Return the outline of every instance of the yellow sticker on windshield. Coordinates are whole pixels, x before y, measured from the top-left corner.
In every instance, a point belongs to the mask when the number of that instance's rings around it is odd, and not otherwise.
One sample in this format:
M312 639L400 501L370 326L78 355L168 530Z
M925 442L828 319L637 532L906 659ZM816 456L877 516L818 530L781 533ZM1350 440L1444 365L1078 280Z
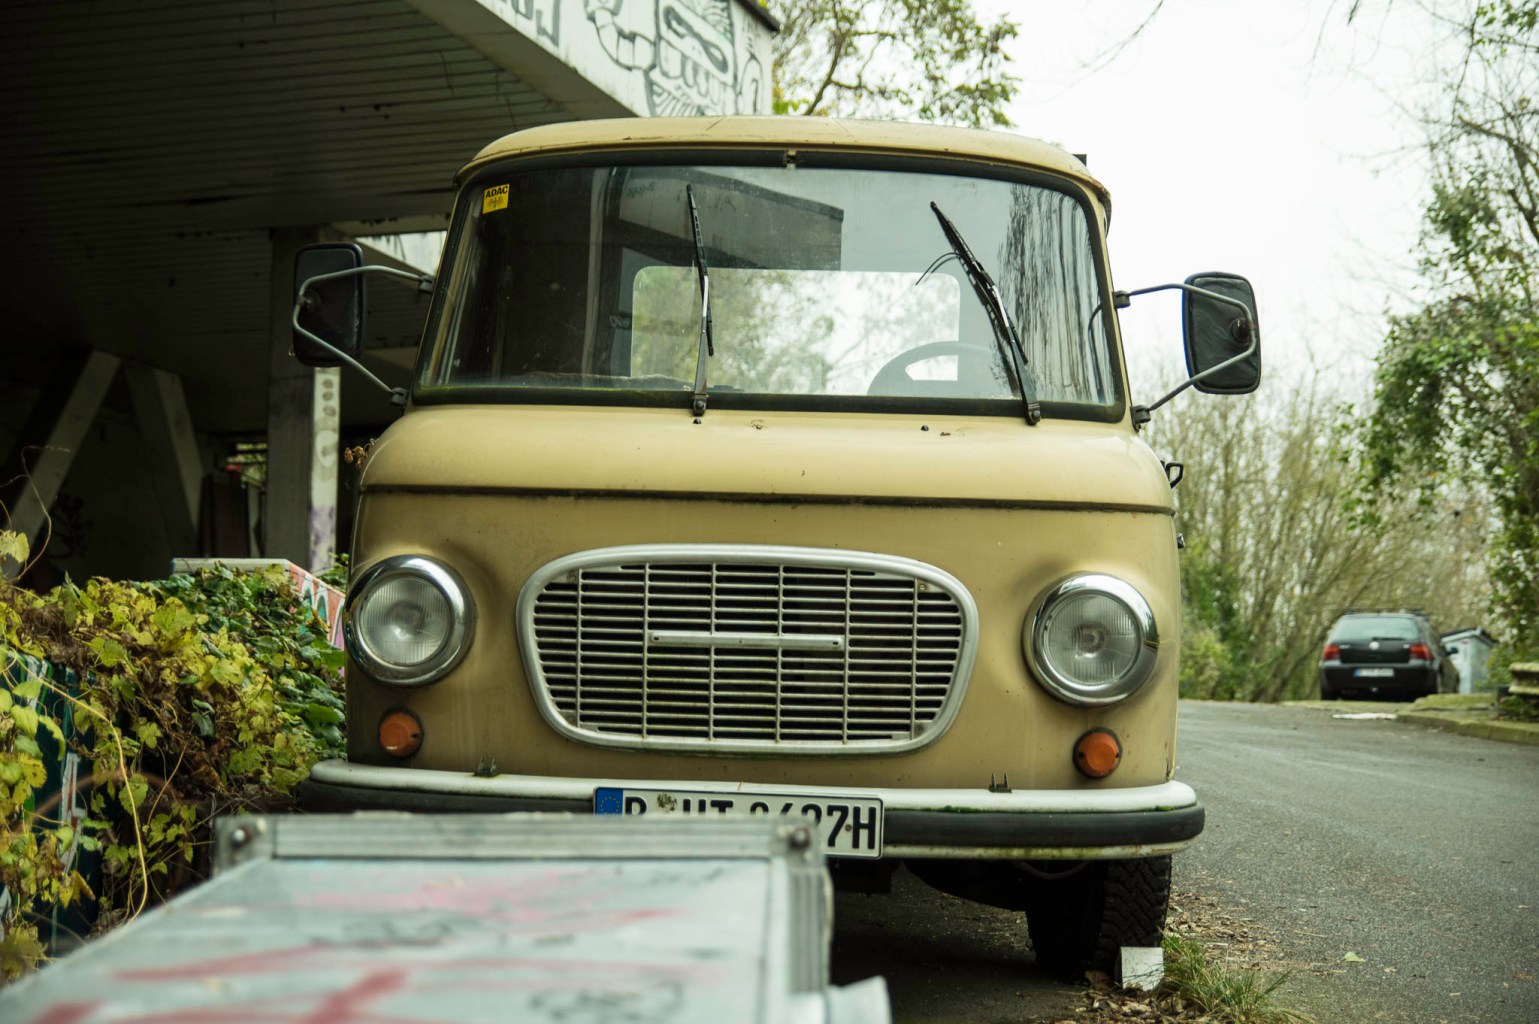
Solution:
M484 190L483 198L482 213L485 214L506 208L508 206L509 186L505 184Z

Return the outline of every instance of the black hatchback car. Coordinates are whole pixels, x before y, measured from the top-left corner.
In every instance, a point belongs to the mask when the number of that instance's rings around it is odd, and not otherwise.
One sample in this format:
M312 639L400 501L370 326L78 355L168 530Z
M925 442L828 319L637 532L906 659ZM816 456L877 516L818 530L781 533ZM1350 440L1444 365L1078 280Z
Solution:
M1319 667L1321 699L1339 699L1345 696L1415 697L1458 690L1458 673L1439 637L1425 616L1409 612L1350 612L1338 619L1329 632Z

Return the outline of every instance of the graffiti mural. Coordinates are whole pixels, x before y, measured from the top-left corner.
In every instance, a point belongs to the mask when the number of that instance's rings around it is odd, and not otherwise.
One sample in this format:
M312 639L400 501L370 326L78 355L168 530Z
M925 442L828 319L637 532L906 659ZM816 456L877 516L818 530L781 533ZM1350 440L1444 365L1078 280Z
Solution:
M87 815L93 767L69 746L73 741L87 746L90 732L75 721L71 699L78 694L79 679L73 671L0 646L0 688L12 692L13 700L54 720L60 727L62 738L45 729L37 730L36 741L47 778L28 798L33 828L45 832L66 824L76 831L61 856L66 869L78 870L95 893L101 890L102 856L100 849L88 850L79 845L80 829ZM52 949L90 934L99 906L94 896L68 905L49 907L37 921L41 938ZM11 895L0 887L0 936L6 932L11 910Z
M648 113L659 117L728 113L760 113L765 100L763 68L752 48L744 44L734 20L733 0L585 0L585 12L607 57L622 69L640 72L644 76Z
M531 36L538 38L554 47L560 47L561 0L493 0L488 6L497 11L506 21L517 26Z

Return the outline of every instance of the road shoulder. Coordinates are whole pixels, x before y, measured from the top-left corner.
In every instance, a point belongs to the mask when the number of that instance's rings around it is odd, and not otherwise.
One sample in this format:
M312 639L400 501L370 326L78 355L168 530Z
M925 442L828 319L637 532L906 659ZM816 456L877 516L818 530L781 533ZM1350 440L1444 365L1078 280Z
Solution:
M1339 701L1305 700L1283 702L1284 706L1330 711L1334 716L1368 716L1387 715L1396 721L1420 727L1502 742L1539 745L1539 722L1523 722L1498 719L1489 695L1446 695L1436 698L1425 698L1409 705L1379 701Z

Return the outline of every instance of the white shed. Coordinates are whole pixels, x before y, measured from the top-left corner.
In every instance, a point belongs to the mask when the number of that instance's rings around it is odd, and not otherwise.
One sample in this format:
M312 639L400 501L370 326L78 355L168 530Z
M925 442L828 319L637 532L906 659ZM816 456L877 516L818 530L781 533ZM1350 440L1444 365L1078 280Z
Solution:
M1459 630L1441 635L1442 642L1451 652L1453 661L1459 672L1459 693L1466 694L1474 692L1481 688L1487 675L1487 665L1490 655L1497 642L1484 629L1479 627Z

